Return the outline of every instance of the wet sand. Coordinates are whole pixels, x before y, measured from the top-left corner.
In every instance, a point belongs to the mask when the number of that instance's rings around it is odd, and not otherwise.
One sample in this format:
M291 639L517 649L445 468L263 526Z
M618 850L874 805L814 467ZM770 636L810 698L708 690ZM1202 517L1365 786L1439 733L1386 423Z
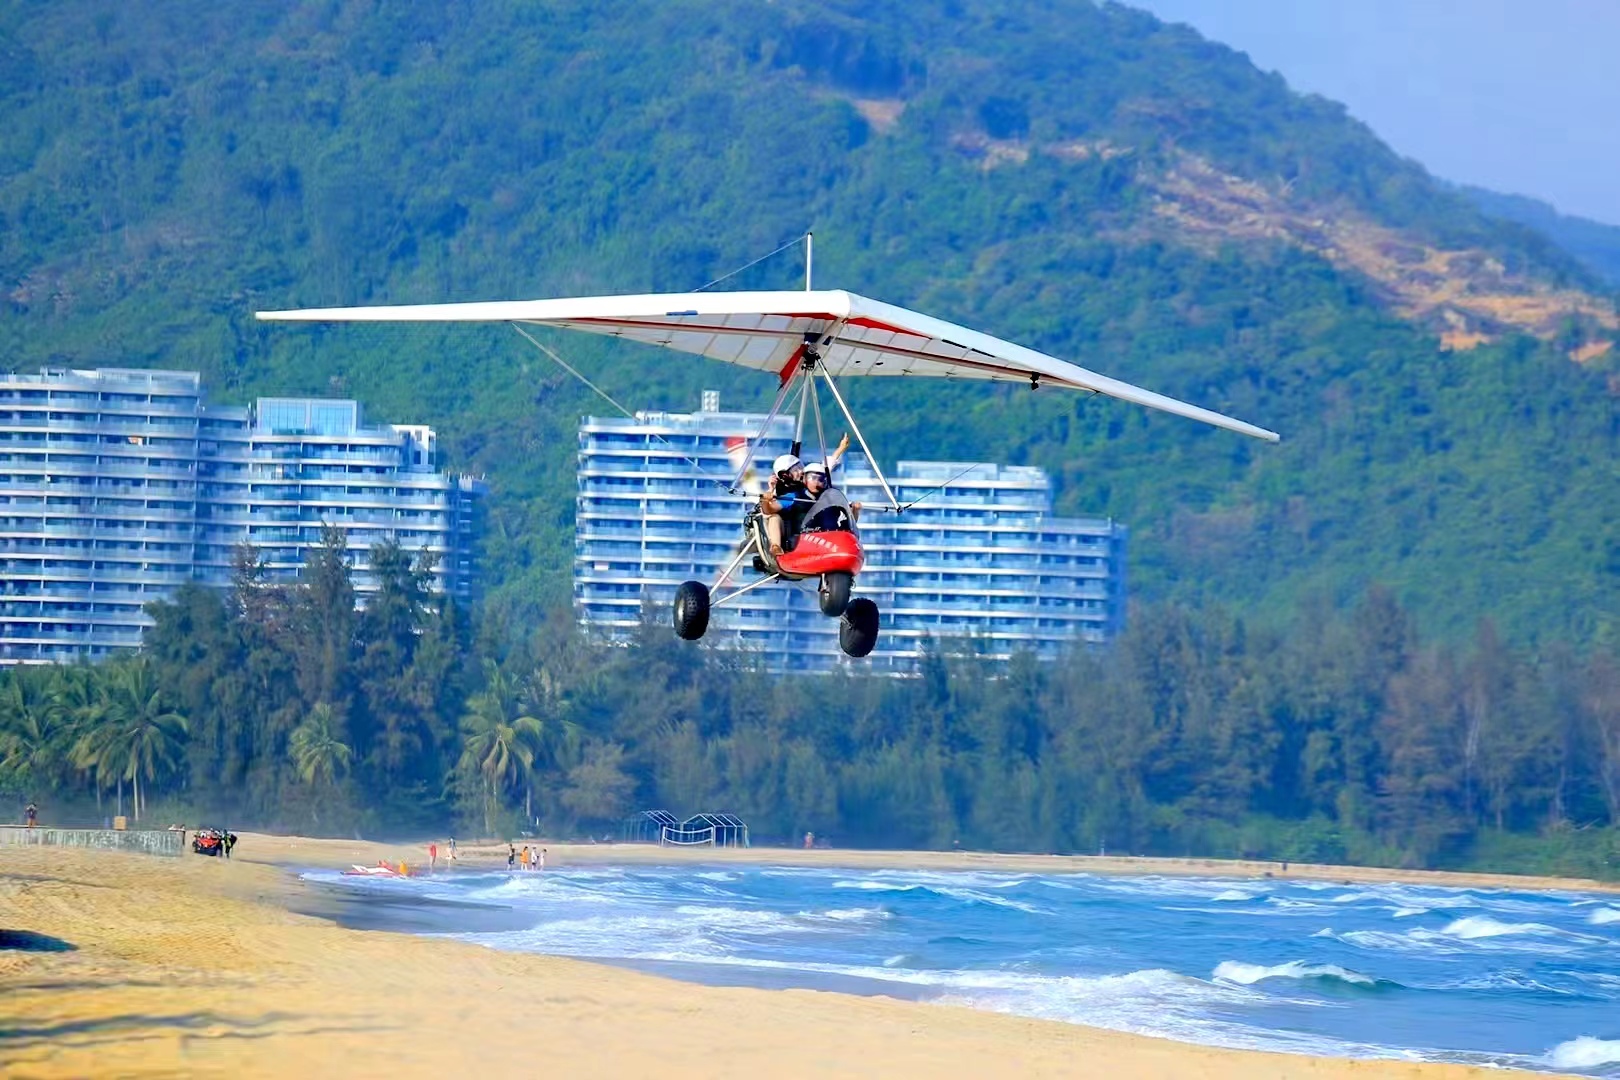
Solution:
M411 856L419 847L242 835L238 860L157 857L44 848L0 851L0 1072L21 1077L105 1075L356 1076L534 1075L640 1077L968 1076L987 1078L1041 1076L1402 1078L1501 1078L1500 1070L1384 1061L1353 1061L1222 1050L948 1006L802 990L779 991L692 985L620 968L382 931L350 929L292 910L321 904L319 893L271 863L337 866ZM550 865L628 859L631 849L547 846ZM906 866L1037 869L954 854L907 857ZM504 848L462 852L471 861L504 860ZM797 862L756 848L750 861ZM800 852L829 861L856 853ZM1212 873L1195 860L1183 873ZM1129 865L1124 872L1168 872Z
M786 848L719 849L662 847L650 844L572 844L530 840L530 847L545 847L548 867L612 864L674 865L727 863L786 866L814 866L872 870L974 870L1010 873L1194 876L1427 885L1455 888L1482 888L1620 893L1620 883L1558 877L1193 858L1003 854L962 851L880 851ZM394 865L405 859L413 872L427 866L427 843L384 843L244 834L238 853L244 859L296 866L345 867L355 863L373 866L380 858ZM461 843L457 865L484 868L506 865L507 844ZM445 837L437 840L440 867L449 866Z

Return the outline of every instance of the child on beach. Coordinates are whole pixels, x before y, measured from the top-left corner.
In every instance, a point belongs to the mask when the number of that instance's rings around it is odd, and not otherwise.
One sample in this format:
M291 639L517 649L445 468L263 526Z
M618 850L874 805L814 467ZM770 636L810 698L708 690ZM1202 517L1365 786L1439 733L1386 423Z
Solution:
M515 846L509 843L508 864L507 863L509 872L514 869L516 860L516 853Z

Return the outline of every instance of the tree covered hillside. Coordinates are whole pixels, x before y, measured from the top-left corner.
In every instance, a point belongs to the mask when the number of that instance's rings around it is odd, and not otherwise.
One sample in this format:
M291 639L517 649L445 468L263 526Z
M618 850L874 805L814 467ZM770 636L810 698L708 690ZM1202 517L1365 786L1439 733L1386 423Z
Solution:
M1389 150L1333 102L1297 95L1238 54L1128 8L1071 0L753 4L734 0L626 4L175 2L141 9L27 0L0 11L0 342L8 363L199 367L216 401L269 392L341 393L363 399L374 418L434 423L454 468L487 472L493 489L489 559L491 611L521 627L569 592L575 423L604 406L508 331L426 327L285 328L254 323L254 309L377 302L423 302L695 288L813 226L819 282L914 307L1281 430L1277 448L1111 402L991 387L851 386L852 401L884 456L973 458L1041 464L1058 477L1063 510L1118 516L1133 526L1132 587L1149 599L1223 600L1277 616L1308 596L1341 601L1386 582L1430 632L1459 637L1488 613L1507 635L1612 642L1620 629L1620 540L1613 517L1618 450L1612 302L1576 262L1524 227L1496 221ZM638 407L689 408L709 385L732 407L760 405L772 387L715 364L569 337L552 342L612 393ZM778 258L725 285L793 287L801 267Z

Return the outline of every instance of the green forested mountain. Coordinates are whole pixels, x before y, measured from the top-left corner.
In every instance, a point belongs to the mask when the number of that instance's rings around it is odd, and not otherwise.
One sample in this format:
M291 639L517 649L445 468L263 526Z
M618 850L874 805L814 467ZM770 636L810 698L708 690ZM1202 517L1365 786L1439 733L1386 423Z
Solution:
M1611 288L1620 288L1620 227L1577 216L1561 214L1552 206L1544 201L1523 196L1500 193L1466 185L1462 191L1486 214L1525 225L1553 240L1607 282Z
M1059 479L1062 509L1117 516L1133 526L1132 588L1146 600L1221 600L1279 618L1308 596L1334 605L1387 583L1428 631L1460 639L1488 614L1509 638L1613 643L1620 626L1620 532L1615 525L1617 421L1612 305L1582 265L1527 228L1497 221L1391 152L1333 102L1297 95L1234 52L1130 9L1075 0L664 2L660 4L177 2L139 7L25 0L0 10L0 341L7 365L104 364L200 367L218 401L264 392L344 393L364 400L375 418L431 422L443 432L451 467L486 472L491 482L490 611L497 622L524 627L568 593L575 423L601 404L509 332L460 328L285 328L253 323L254 309L694 288L813 226L819 279L968 324L1283 431L1278 448L1114 403L985 387L852 386L851 394L885 456L978 458L1042 464ZM642 407L688 408L702 386L719 386L728 405L758 405L771 389L722 366L569 338L554 343L616 396ZM801 268L778 258L726 284L791 287Z

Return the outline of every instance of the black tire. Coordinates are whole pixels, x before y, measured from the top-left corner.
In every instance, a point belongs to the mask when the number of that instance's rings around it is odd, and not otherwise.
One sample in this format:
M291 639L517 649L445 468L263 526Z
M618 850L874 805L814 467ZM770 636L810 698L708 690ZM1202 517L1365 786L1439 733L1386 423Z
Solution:
M698 640L705 634L710 618L710 593L707 585L697 581L687 581L680 585L676 594L673 609L674 630L683 640Z
M819 591L820 610L825 616L838 617L844 614L850 603L850 593L853 582L853 575L847 572L829 572L822 575Z
M879 634L879 610L870 598L859 597L849 602L844 614L839 630L839 640L842 651L850 657L859 658L867 656L875 647Z

